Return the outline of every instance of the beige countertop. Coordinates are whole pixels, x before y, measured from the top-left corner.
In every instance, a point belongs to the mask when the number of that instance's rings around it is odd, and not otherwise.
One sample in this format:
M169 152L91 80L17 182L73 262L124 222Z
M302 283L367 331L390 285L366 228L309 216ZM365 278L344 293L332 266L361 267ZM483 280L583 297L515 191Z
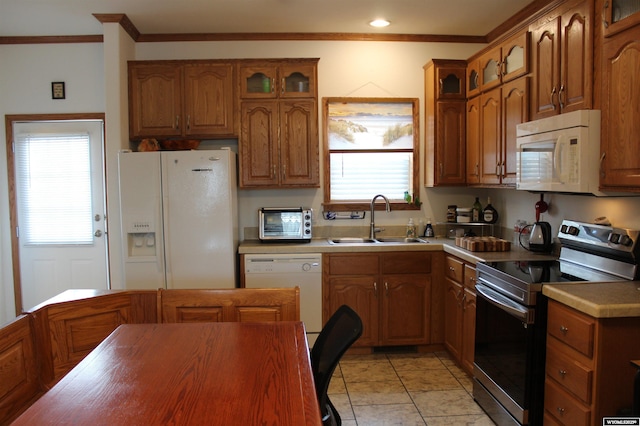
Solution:
M624 281L622 282L580 283L543 285L543 294L550 298L591 316L598 318L631 317L640 317L640 281Z
M317 238L308 243L262 243L258 240L245 240L239 246L238 253L243 254L275 254L308 253L382 252L391 251L442 251L461 258L470 263L512 260L541 259L539 260L555 259L555 256L531 253L520 247L516 247L509 251L503 252L472 252L456 246L455 240L444 238L427 238L428 243L392 243L370 244L365 243L331 244L324 238Z
M554 255L542 255L529 252L519 247L512 247L512 250L505 252L472 252L456 246L454 240L443 238L429 238L427 243L402 244L398 243L370 244L329 244L326 238L317 238L308 243L297 244L277 243L262 243L258 240L246 240L239 245L239 254L268 254L366 252L405 251L443 251L458 257L470 263L516 260L528 260L537 259L541 260L556 259ZM543 294L550 298L596 318L631 317L640 317L640 280L619 282L556 284L543 286Z

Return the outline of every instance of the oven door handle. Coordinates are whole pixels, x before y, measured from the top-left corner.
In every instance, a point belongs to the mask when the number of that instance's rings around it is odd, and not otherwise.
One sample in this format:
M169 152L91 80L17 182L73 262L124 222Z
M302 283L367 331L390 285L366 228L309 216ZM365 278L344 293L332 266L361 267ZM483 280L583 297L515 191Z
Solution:
M532 324L533 322L530 315L530 309L527 308L515 302L482 284L477 283L475 286L477 292L485 298L489 302L525 323L528 324Z

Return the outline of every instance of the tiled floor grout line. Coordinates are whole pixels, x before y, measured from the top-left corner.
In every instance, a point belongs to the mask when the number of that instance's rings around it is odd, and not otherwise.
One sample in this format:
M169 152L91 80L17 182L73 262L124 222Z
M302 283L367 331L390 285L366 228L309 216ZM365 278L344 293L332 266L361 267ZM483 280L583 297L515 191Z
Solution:
M382 356L370 359L375 363L381 361L389 366L399 384L397 392L405 395L405 402L389 402L387 413L385 410L386 402L380 402L364 403L359 394L361 392L359 384L368 380L346 380L344 367L351 364L352 360L345 360L338 365L341 385L344 389L342 400L343 409L347 410L347 405L351 411L350 415L346 420L346 425L367 426L393 424L397 424L396 411L401 406L412 407L415 416L409 424L414 425L448 424L449 418L452 414L446 414L438 410L429 416L429 423L420 408L424 409L425 398L437 397L451 398L447 393L463 390L466 397L473 398L468 375L445 352L439 353L435 352L422 354L433 359L424 365L418 365L414 368L406 365L406 361L392 353L378 354ZM449 387L420 390L414 388L413 393L409 391L409 387L413 388L412 379L412 373L426 374L432 370L441 372L433 374L450 376L449 381ZM469 424L493 424L487 417L470 412L467 414L453 414L455 425L465 421ZM368 406L376 412L376 417L372 418L370 414L362 418L363 410ZM470 421L464 416L473 416L474 420ZM370 362L367 358L361 362ZM415 360L421 359L419 354ZM391 375L385 380L391 380ZM353 374L349 371L347 376Z
M402 379L396 368L392 362L388 355L385 355L388 361L396 374L409 398L419 414L423 421L425 425L426 426L427 425L426 421L415 401L413 397L407 388L405 383ZM356 422L357 424L357 420L356 418Z

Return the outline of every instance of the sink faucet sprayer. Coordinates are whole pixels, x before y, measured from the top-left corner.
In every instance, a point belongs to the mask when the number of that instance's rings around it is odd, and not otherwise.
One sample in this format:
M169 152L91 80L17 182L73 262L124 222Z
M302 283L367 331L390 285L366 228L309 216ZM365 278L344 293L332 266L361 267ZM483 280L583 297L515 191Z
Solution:
M383 194L378 194L373 197L371 201L370 208L371 212L370 223L370 239L375 239L376 232L378 232L382 229L377 229L375 226L374 214L375 210L375 205L376 199L380 197L383 198L386 204L386 211L389 212L391 211L390 205L388 200Z

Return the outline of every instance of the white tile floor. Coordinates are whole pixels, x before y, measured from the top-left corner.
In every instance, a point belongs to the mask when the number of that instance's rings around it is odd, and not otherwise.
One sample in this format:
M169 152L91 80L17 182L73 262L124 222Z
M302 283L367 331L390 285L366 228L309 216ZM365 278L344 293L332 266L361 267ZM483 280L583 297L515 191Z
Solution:
M331 380L329 395L340 414L343 426L422 425L493 425L492 421L487 417L471 396L472 388L471 378L454 363L446 352L431 353L382 354L360 355L345 355Z

